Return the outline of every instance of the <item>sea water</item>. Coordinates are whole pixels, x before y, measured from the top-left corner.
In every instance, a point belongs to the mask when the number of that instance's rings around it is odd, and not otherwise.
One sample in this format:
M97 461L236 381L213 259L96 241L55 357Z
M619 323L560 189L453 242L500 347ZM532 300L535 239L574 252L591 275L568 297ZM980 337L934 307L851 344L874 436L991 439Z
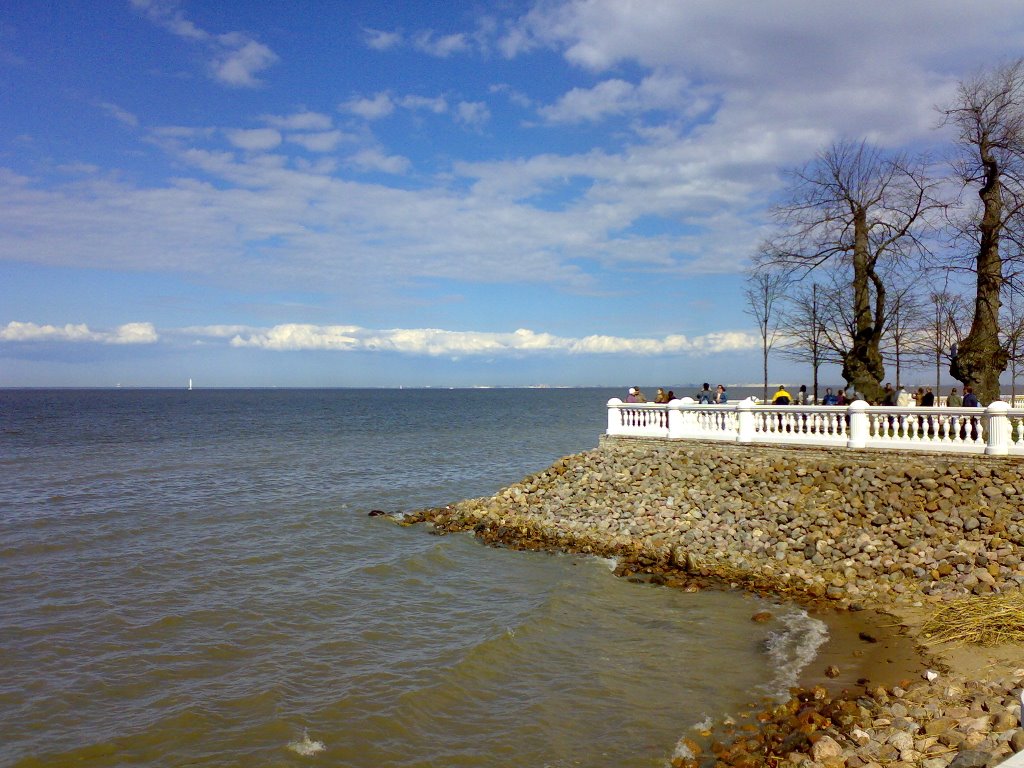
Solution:
M823 638L823 626L797 609L726 591L687 593L616 578L608 560L490 548L466 534L433 536L426 526L401 527L369 510L404 511L490 494L567 454L594 448L606 424L605 403L619 391L598 389L388 390L12 390L0 391L0 765L5 766L573 766L664 766L696 725L788 688ZM749 618L767 607L776 618L763 625Z

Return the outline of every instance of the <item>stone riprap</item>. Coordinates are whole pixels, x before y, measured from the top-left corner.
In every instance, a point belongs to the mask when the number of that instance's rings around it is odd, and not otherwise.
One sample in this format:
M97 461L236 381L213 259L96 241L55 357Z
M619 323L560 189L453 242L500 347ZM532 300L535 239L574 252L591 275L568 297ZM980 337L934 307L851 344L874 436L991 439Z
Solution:
M856 451L681 443L606 437L597 449L561 459L545 471L532 475L488 498L471 499L421 514L442 528L479 528L503 538L530 540L569 550L640 557L644 561L678 566L695 575L720 576L781 592L828 598L842 605L915 601L935 602L949 595L978 594L1024 585L1024 564L1019 546L1024 540L1024 460L978 456L943 456Z
M597 449L570 456L494 495L409 514L405 522L431 521L438 531L473 530L487 542L620 557L620 573L646 571L664 583L684 586L709 578L787 597L890 610L902 605L927 607L949 598L1021 588L1024 572L1019 546L1024 540L1024 460L1003 458L731 445L604 437ZM757 732L730 733L727 725L702 749L696 741L682 746L673 765L818 765L833 768L871 768L895 764L937 768L993 765L1024 747L1019 695L1024 669L1002 679L968 680L949 669L935 680L907 680L892 688L872 687L833 696L820 689L795 691L789 702L761 712Z

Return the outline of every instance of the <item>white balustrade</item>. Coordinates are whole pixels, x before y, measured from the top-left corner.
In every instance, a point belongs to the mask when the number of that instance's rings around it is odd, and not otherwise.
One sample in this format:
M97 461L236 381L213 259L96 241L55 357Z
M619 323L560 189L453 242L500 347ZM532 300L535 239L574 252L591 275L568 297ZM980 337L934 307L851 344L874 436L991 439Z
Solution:
M871 406L861 400L846 406L782 406L760 405L751 400L723 405L698 404L689 397L666 404L630 404L614 398L608 402L608 434L667 439L686 439L785 445L807 445L898 450L917 450L965 454L1024 455L1024 408L1012 408L1005 402L997 401L984 408L909 407Z

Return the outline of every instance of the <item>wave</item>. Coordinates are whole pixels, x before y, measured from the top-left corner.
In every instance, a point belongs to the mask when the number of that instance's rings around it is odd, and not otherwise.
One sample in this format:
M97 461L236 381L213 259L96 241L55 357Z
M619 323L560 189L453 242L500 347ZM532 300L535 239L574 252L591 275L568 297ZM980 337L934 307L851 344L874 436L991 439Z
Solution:
M822 621L811 617L803 610L798 610L783 617L783 626L781 630L769 634L766 643L766 650L776 674L768 685L771 695L785 696L789 689L797 684L801 673L813 662L819 649L827 642L829 635L827 625Z
M293 752L302 756L311 756L323 751L327 748L322 741L310 739L307 729L303 729L303 735L301 740L292 741L287 744L287 748Z

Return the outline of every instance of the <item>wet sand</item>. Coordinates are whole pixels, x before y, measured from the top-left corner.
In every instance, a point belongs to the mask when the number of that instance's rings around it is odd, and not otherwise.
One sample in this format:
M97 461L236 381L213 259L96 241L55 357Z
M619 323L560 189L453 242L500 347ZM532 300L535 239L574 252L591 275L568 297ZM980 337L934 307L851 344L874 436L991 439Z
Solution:
M801 677L801 684L805 687L822 686L835 696L844 689L861 691L869 684L891 687L904 681L923 679L924 673L935 666L934 661L905 629L897 616L873 610L853 611L824 609L808 611L811 615L825 622L829 628L829 639ZM831 667L834 677L827 674Z

